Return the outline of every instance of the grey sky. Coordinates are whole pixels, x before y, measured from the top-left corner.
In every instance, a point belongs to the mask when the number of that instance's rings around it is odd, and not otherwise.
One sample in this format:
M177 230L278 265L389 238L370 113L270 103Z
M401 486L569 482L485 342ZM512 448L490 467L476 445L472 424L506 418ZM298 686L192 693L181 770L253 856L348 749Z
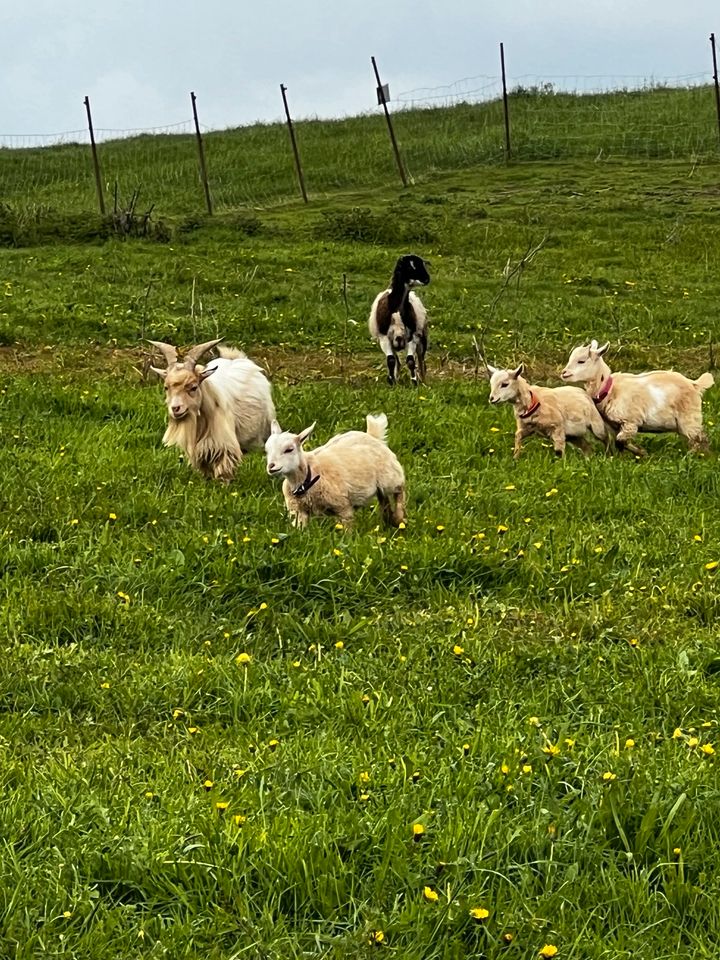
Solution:
M605 78L635 76L657 79L711 73L709 33L720 30L720 5L714 0L511 0L483 4L477 0L360 0L351 4L321 0L258 2L167 0L28 0L23 4L8 1L0 6L3 57L0 61L0 134L50 134L84 127L83 96L90 95L97 127L116 129L158 127L186 120L190 117L189 90L196 91L202 124L208 127L224 127L281 117L280 82L285 82L295 116L343 116L374 108L374 85L369 58L373 53L393 95L413 89L441 86L466 77L498 74L498 41L504 41L511 84L524 75L542 77L599 75Z

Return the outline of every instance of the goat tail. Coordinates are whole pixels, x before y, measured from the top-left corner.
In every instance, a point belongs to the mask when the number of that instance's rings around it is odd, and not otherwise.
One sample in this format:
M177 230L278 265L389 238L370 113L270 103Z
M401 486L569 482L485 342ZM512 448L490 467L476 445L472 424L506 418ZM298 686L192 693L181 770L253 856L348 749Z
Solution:
M242 351L236 348L223 345L218 348L218 355L222 358L231 360L238 359L247 359L246 354Z
M366 433L381 442L386 443L386 434L388 423L387 417L383 412L375 416L367 414L366 421L367 426Z
M700 392L703 392L714 385L714 378L712 374L708 372L706 372L693 382L695 386Z

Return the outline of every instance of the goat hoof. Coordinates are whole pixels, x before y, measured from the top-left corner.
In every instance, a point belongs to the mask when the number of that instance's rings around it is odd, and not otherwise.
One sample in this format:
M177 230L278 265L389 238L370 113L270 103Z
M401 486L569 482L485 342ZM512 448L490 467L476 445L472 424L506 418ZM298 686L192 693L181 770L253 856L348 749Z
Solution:
M387 381L390 386L394 386L396 381L395 381L393 377L389 376L387 377Z

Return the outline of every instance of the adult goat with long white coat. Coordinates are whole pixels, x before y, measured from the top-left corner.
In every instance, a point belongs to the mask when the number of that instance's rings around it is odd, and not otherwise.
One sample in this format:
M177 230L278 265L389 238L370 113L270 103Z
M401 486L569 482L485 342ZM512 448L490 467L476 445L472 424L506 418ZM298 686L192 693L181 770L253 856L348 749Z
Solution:
M199 359L220 342L221 338L194 346L186 352L184 362L178 362L177 348L165 342L150 341L163 355L167 364L167 369L150 368L164 380L169 422L163 438L164 446L177 446L185 452L191 465L204 475L230 483L245 451L264 448L275 414L270 385L262 370L241 351L226 346L219 349L220 356L201 367Z

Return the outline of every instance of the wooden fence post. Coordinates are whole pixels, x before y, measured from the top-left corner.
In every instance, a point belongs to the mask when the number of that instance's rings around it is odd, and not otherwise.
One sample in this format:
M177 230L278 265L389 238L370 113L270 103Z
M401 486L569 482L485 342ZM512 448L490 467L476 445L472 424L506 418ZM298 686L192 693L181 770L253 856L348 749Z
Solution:
M713 70L713 75L715 92L716 108L718 123L719 135L720 133L720 85L718 77L718 70L716 49L715 34L711 32L710 41L712 50Z
M500 46L501 72L502 76L503 105L505 130L505 147L506 161L510 161L511 155L510 122L509 113L509 105L506 80L506 76L504 52L504 45L501 41Z
M408 182L406 174L401 158L387 105L385 90L381 82L374 55L371 60L377 83L377 95L379 103L383 106L391 141L401 179L404 187L408 187Z
M212 217L213 211L212 202L209 187L205 157L203 143L200 131L197 110L195 93L191 92L191 99L198 151L201 176L203 184L208 214Z
M84 104L86 109L92 156L98 200L101 214L104 218L106 214L105 202L96 144L94 134L89 97L87 95L84 99Z
M289 110L286 94L287 89L285 85L281 83L280 88L284 106L290 138L296 166L300 188L305 203L309 202L306 190L302 168L293 125Z

